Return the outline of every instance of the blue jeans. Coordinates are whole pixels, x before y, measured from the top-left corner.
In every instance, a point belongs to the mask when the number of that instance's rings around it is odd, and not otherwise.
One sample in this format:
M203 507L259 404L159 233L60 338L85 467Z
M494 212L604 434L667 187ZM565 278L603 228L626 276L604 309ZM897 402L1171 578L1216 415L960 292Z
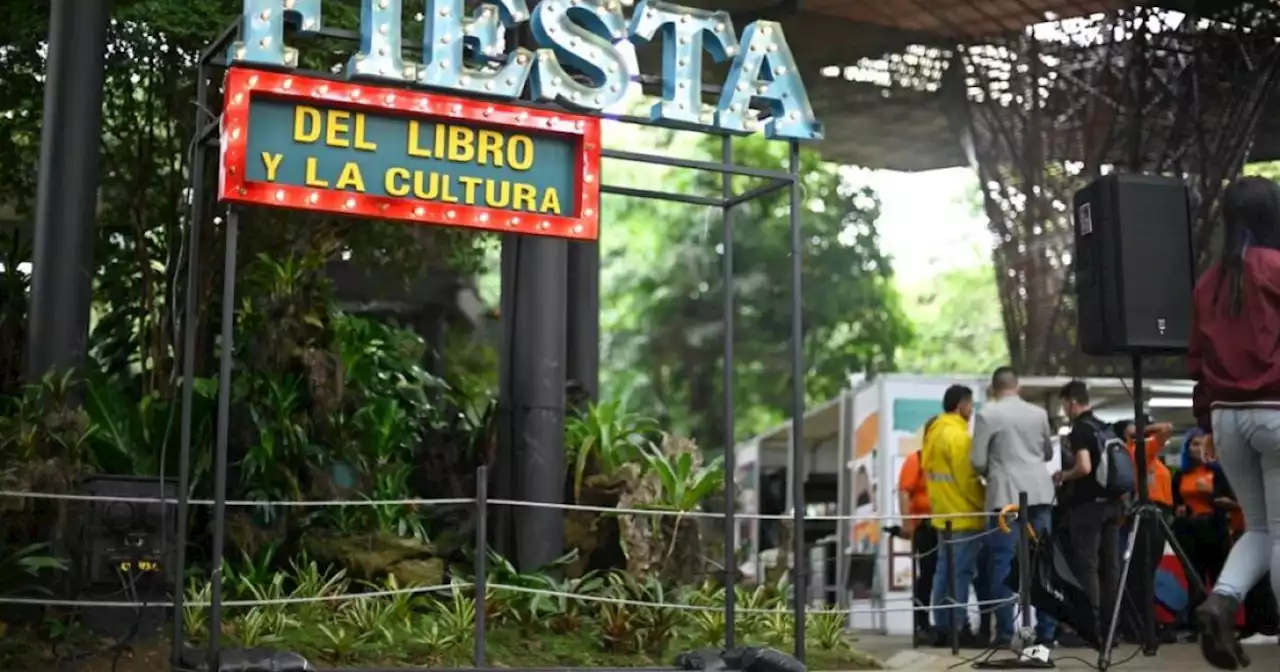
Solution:
M954 532L949 544L944 537L940 538L938 548L938 563L933 585L932 603L935 607L934 612L935 631L948 634L956 630L963 630L967 624L967 613L970 585L974 583L980 554L983 546L977 532ZM954 599L948 599L949 586L954 586Z
M993 594L991 599L1007 600L1014 595L1007 582L1016 561L1017 548L1020 541L1022 528L1021 523L1016 523L1008 533L996 530L983 538L990 553ZM1013 602L1009 602L996 607L996 638L1003 640L1011 640L1015 630ZM1048 534L1051 522L1051 507L1046 505L1029 506L1028 515L1032 529L1038 534ZM1053 640L1056 628L1056 621L1043 611L1037 610L1035 630L1038 639ZM989 529L998 527L998 519L993 517L989 519Z

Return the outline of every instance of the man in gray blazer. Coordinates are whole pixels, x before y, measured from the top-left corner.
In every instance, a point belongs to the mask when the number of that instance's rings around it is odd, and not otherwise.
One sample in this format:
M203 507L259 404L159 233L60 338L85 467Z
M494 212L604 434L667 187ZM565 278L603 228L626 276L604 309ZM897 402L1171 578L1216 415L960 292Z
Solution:
M1055 492L1053 481L1046 464L1053 456L1053 439L1047 411L1019 397L1018 375L1011 367L1000 367L992 375L989 402L976 414L971 457L975 470L985 477L987 485L986 508L993 512L1019 503L1019 493L1027 492L1029 509L1019 515L1027 515L1033 529L1039 533L1048 531ZM1013 593L1005 584L1012 570L1021 528L1019 524L1009 533L993 530L985 538L992 566L990 576L995 583L994 592L997 599L1009 599ZM1013 603L1001 604L996 611L996 645L1010 644L1014 634ZM1053 646L1056 624L1048 615L1036 610L1036 643ZM992 529L998 525L994 517L989 520Z

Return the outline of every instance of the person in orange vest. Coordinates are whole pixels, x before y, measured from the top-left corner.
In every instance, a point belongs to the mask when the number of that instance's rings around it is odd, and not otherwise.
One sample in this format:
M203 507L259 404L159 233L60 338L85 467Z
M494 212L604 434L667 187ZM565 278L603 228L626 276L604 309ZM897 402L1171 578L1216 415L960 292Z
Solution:
M1210 436L1196 427L1183 439L1182 468L1172 481L1176 517L1173 528L1178 540L1187 554L1191 567L1209 588L1216 580L1225 563L1230 547L1231 516L1238 508L1233 491L1216 460L1205 451ZM1191 604L1197 604L1206 596L1193 595Z
M1160 508L1168 520L1172 517L1174 505L1172 482L1172 473L1160 456L1173 431L1171 423L1155 423L1148 417L1144 427L1147 488L1150 502ZM1129 581L1126 586L1126 609L1122 623L1124 636L1132 641L1139 641L1142 615L1136 608L1140 602L1137 591L1138 581ZM1136 423L1130 419L1113 424L1112 429L1116 436L1123 437L1135 467L1135 474L1142 473L1137 467ZM1164 546L1162 531L1157 526L1151 533L1159 537L1146 555L1153 556L1145 559L1153 573L1158 572L1160 555ZM1123 551L1128 548L1129 537L1132 527L1132 518L1122 523L1120 547ZM1144 566L1141 562L1135 566Z
M915 634L919 641L931 640L930 613L932 587L937 563L937 532L926 518L904 518L902 528L903 535L912 541L912 552L918 562L915 582L913 589L916 610L914 614ZM899 510L908 516L925 516L931 513L926 480L922 464L922 450L917 450L908 455L900 471L898 483ZM926 437L937 416L933 416L925 423L923 432Z
M1172 434L1173 426L1169 423L1148 423L1145 428L1146 437L1145 446L1147 465L1146 469L1149 500L1170 514L1174 511L1174 501L1172 484L1173 480L1171 469L1159 457ZM1135 473L1140 473L1137 469L1136 442L1136 424L1132 421L1122 421L1113 426L1116 435L1124 438L1131 458L1135 465Z

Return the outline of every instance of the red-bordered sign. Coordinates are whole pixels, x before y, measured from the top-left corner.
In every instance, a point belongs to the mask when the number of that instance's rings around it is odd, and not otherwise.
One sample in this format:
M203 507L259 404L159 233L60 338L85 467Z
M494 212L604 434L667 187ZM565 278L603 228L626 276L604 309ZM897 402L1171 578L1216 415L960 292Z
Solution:
M583 240L597 240L599 220L601 145L600 119L590 117L466 99L424 91L389 88L354 82L340 82L291 74L231 68L226 77L221 133L220 198L224 201L438 225L459 226L496 231L534 234ZM359 193L343 190L249 180L247 168L251 101L260 96L291 103L322 105L383 116L393 116L512 131L568 139L578 146L573 215L550 215L473 205Z

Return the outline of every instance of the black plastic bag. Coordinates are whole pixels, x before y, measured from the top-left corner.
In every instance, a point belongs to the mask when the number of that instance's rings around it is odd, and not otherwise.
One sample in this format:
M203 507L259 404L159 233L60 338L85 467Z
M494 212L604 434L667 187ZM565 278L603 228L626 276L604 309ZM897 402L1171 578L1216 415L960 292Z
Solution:
M806 665L795 658L772 648L759 648L749 647L743 651L741 666L742 672L806 672Z
M806 672L806 666L798 660L786 654L771 648L763 647L744 647L727 650L715 648L700 649L679 654L674 661L675 667L692 672L740 671L744 672Z
M312 672L316 669L300 654L289 652L282 652L269 649L231 649L220 652L218 672Z
M1041 535L1030 544L1031 558L1030 602L1034 608L1052 616L1061 624L1067 625L1080 637L1096 649L1101 649L1101 631L1092 605L1070 566L1069 557L1070 549L1066 547L1065 536L1058 534ZM1016 561L1006 581L1007 586L1015 595L1021 591L1021 585L1018 565Z

